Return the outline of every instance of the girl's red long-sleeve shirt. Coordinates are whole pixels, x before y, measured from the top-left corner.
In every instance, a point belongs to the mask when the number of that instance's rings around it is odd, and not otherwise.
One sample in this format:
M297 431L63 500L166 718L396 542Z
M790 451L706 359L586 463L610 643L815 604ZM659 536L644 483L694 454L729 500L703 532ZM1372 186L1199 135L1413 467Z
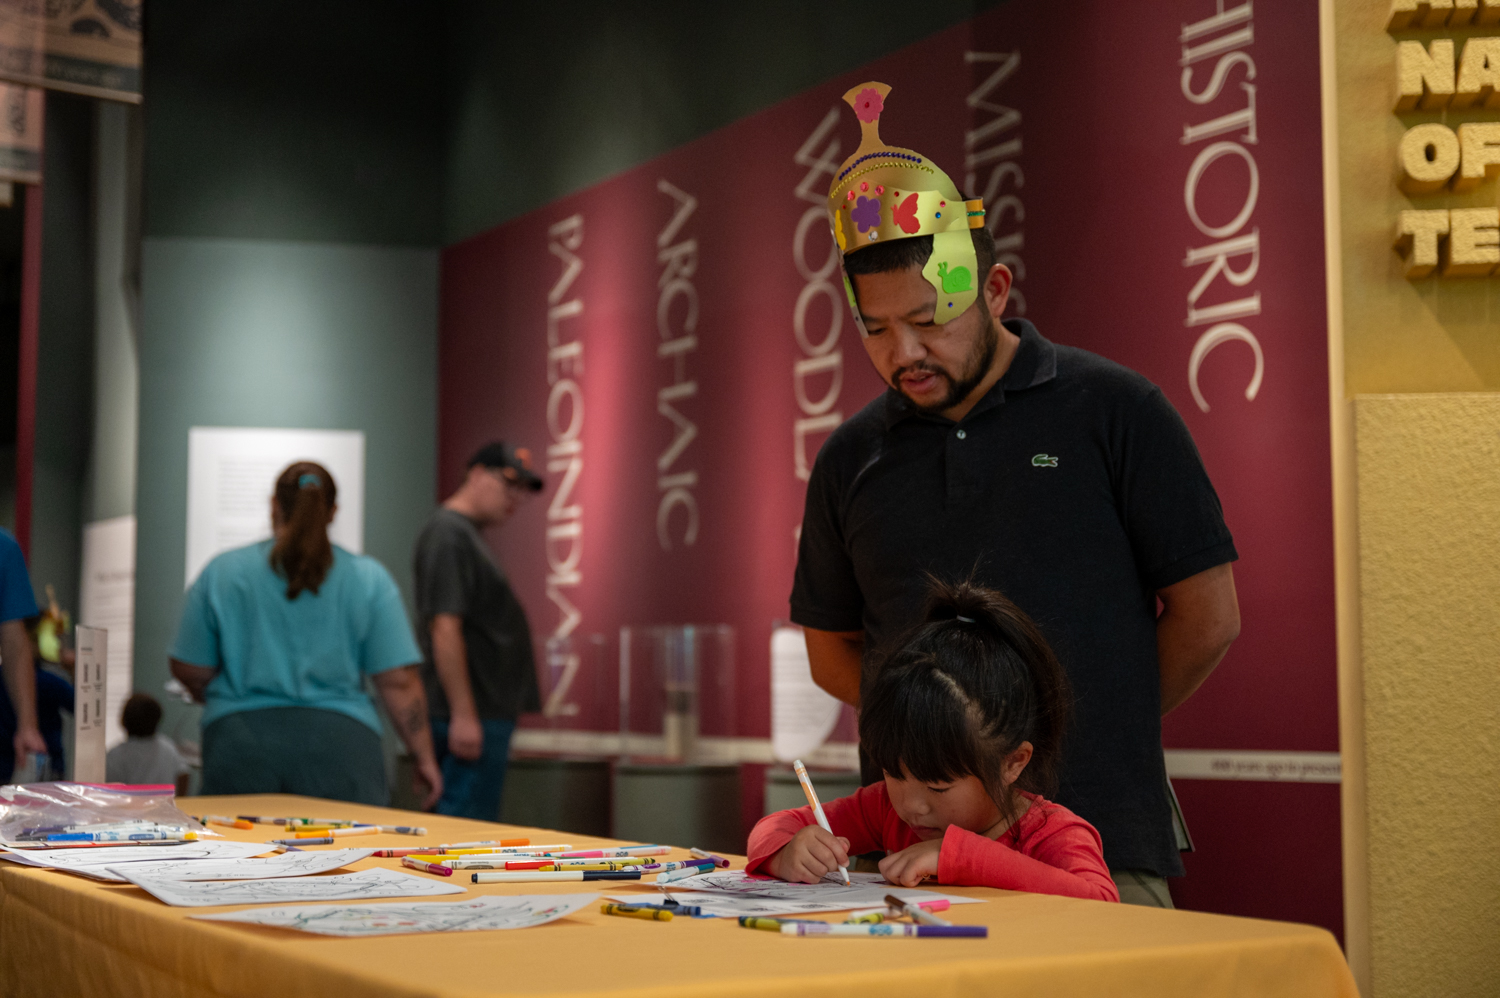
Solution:
M1022 794L1031 803L1025 814L996 841L950 824L940 846L938 880L942 884L990 887L1118 902L1120 896L1103 857L1101 838L1093 826L1067 809L1033 794ZM878 783L826 804L825 813L834 834L849 839L851 855L876 851L896 852L923 840L895 812L884 783ZM746 873L763 873L766 862L803 827L817 823L810 806L770 814L757 823L749 839Z

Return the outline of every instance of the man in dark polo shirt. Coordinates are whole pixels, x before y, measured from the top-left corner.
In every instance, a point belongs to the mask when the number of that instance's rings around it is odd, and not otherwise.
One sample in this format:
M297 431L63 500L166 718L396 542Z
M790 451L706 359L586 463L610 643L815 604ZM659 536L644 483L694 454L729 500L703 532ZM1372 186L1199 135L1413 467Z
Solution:
M430 707L434 746L444 779L444 790L435 811L490 821L498 820L511 738L519 714L540 709L529 626L524 611L479 531L507 520L522 497L543 487L524 452L495 441L481 448L470 460L463 484L435 512L417 540L414 567L423 677Z
M836 430L819 453L809 482L792 603L792 618L805 627L814 678L830 693L857 706L863 668L903 631L920 622L926 572L947 579L970 578L1004 592L1035 619L1063 662L1074 687L1075 712L1064 750L1058 801L1097 826L1124 901L1171 906L1163 876L1181 876L1162 755L1160 717L1186 699L1216 666L1239 630L1231 563L1237 556L1218 502L1187 429L1162 392L1140 375L1086 351L1052 344L1024 319L1002 322L1012 274L994 261L993 241L982 226L956 234L922 218L919 232L868 210L861 230L854 183L899 193L937 185L942 208L963 203L942 171L910 150L890 150L877 139L879 103L866 97L878 84L849 91L857 112L874 104L875 123L861 113L866 139L834 181L829 204L865 348L889 390ZM982 278L967 299L934 276L969 268ZM967 214L982 219L982 207L970 200Z

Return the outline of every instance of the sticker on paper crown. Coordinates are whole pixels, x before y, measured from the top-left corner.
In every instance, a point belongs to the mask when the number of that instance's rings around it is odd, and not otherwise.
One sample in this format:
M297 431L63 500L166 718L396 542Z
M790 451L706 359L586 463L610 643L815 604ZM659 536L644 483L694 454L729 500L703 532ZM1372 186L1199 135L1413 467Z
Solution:
M841 257L898 239L932 237L934 250L922 272L937 294L934 322L942 324L965 312L976 301L985 275L980 274L970 230L984 225L984 210L980 199L966 200L946 173L916 151L884 144L878 126L892 87L878 82L867 82L850 89L844 96L860 124L861 142L852 155L841 164L829 192L827 207L830 222ZM854 287L845 280L855 321L864 335Z

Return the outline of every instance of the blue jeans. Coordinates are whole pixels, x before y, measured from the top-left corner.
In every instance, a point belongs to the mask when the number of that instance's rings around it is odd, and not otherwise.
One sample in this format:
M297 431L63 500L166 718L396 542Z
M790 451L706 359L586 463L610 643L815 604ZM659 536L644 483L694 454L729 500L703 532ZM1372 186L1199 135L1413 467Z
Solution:
M509 746L516 723L512 720L482 719L483 743L480 757L474 761L461 760L448 751L448 721L432 718L431 725L436 759L442 771L444 790L434 809L436 813L495 822L499 820L500 807L508 764Z

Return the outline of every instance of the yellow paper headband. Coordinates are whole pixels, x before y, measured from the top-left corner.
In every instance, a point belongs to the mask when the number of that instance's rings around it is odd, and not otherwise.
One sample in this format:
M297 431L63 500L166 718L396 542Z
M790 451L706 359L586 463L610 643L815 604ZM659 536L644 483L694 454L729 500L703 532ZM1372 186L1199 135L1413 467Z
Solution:
M841 254L847 255L892 239L933 236L934 249L922 273L939 294L934 322L945 323L969 308L977 300L981 278L969 230L984 226L982 199L965 200L945 172L913 150L886 146L879 137L879 121L890 86L872 81L853 88L843 96L861 122L862 142L838 170L828 196L828 215ZM858 326L864 332L853 290L846 276L844 285Z

